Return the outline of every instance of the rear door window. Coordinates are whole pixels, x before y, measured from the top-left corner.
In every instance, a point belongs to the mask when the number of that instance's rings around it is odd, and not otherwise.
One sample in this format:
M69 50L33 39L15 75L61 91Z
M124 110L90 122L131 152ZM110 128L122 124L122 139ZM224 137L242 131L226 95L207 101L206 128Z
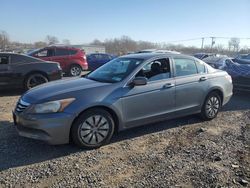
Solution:
M196 65L194 60L183 58L174 58L175 66L175 73L177 77L182 76L186 76L190 75L197 74L197 70Z
M77 52L77 50L70 50L72 49L68 50L70 55L75 55Z
M69 55L69 53L68 49L57 48L55 52L55 56L65 56Z
M0 65L8 64L9 62L9 56L0 56Z

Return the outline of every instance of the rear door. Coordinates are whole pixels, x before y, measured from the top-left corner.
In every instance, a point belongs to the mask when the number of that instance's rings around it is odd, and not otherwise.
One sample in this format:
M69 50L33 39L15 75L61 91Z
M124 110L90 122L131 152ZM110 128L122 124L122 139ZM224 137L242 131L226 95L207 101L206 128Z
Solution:
M191 114L199 111L200 110L204 100L205 95L207 92L208 84L206 74L206 70L204 64L201 62L197 62L193 59L185 58L181 58L177 57L179 58L173 58L174 62L175 75L176 85L176 115L180 115Z
M70 67L71 66L69 50L66 48L55 48L55 56L53 56L52 61L60 63L60 65L62 69L62 70L67 71Z

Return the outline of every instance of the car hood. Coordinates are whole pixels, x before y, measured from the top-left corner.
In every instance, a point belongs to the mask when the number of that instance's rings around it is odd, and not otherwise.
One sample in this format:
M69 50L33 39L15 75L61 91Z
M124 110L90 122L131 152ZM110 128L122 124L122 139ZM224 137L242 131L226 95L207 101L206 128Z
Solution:
M22 100L31 104L43 102L51 98L55 98L68 93L74 93L74 92L92 88L108 85L111 83L106 83L98 82L84 78L72 78L74 79L69 79L57 81L53 81L36 87L28 91L22 96Z

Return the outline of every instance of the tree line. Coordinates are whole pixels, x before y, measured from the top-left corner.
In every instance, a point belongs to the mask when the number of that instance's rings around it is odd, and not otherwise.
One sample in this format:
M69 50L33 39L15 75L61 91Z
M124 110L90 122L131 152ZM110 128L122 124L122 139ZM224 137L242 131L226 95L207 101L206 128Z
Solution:
M228 55L232 55L236 53L250 53L249 47L240 47L240 39L236 38L231 38L228 42L228 46L224 46L220 44L209 46L211 45L205 45L202 49L194 46L185 46L181 44L161 43L157 43L146 41L136 41L127 36L123 36L118 38L108 39L101 41L97 39L93 40L90 44L92 45L105 46L106 52L112 54L121 55L141 50L148 49L161 49L178 51L182 53L188 54L192 54L198 52L202 52L219 53ZM44 41L37 41L32 44L28 44L17 42L11 42L9 38L8 33L4 31L0 31L0 51L3 51L14 46L18 46L22 48L31 49L42 48L46 46L60 43L66 45L71 45L70 39L65 39L60 42L56 36L48 35L45 37Z

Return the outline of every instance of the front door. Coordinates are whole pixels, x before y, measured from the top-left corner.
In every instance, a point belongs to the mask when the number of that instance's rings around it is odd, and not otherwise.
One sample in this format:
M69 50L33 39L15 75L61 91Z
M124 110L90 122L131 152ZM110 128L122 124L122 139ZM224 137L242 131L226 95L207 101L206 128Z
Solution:
M136 126L141 124L145 124L165 119L170 118L175 114L173 114L175 107L175 81L171 74L170 68L170 64L169 59L157 59L147 64L138 72L136 76L143 76L149 79L147 85L132 87L128 86L124 88L125 93L121 100L122 100L122 106L125 124L124 127L131 127Z

